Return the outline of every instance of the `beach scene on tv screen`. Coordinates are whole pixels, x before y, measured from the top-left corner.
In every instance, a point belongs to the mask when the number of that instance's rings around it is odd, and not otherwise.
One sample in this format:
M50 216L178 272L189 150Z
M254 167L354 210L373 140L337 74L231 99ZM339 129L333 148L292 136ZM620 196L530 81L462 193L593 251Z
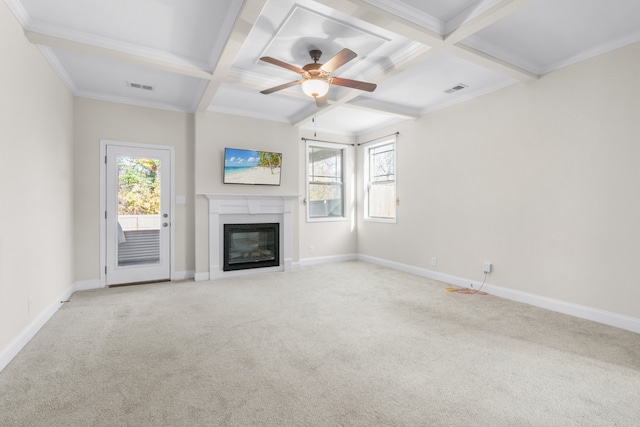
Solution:
M281 161L281 153L225 148L224 183L249 184L280 185Z

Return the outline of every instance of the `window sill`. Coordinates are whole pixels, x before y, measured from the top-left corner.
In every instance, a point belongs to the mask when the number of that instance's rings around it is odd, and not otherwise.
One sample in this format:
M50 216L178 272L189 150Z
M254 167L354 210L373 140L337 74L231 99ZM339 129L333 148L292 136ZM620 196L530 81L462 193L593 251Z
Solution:
M397 223L397 218L364 218L364 221L369 222L388 223L393 223L393 224Z
M316 222L341 222L346 221L349 219L345 217L307 217L306 221L309 223Z

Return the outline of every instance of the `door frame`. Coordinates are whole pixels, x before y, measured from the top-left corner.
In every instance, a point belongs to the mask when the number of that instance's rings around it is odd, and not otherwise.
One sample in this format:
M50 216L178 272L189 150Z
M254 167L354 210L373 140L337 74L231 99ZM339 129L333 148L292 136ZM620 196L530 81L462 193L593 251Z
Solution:
M171 224L170 231L170 280L175 280L175 224L176 220L175 215L176 211L175 206L175 147L162 145L136 143L123 141L100 139L100 155L99 159L100 169L100 209L99 213L100 219L100 283L102 288L106 288L106 268L107 264L106 259L107 254L106 247L107 243L106 238L106 192L107 181L106 177L107 173L106 162L107 154L106 150L108 145L121 147L125 147L145 149L159 149L169 151L171 162L170 172L171 176L170 189L170 198L169 203Z

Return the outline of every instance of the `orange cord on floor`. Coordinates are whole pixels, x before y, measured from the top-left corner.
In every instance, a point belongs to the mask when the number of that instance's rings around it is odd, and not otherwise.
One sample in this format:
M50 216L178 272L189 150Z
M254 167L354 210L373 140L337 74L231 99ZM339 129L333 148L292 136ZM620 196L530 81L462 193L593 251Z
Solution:
M482 283L478 289L458 288L451 286L450 286L444 289L448 292L454 292L466 294L470 294L487 295L487 293L480 290L484 287L484 286L488 273L489 272L485 271L484 276Z
M448 292L455 292L465 294L470 294L487 295L487 293L482 291L464 288L460 288L448 287L444 289Z

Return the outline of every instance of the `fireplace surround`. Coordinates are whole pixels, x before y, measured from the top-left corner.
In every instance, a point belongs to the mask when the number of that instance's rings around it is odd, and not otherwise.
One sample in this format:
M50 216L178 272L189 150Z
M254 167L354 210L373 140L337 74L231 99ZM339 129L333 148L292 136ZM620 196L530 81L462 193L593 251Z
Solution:
M201 194L208 199L209 215L209 279L215 279L230 275L253 274L270 271L286 271L292 269L293 237L292 215L293 203L300 196L282 195L263 195L229 194L219 193L215 194ZM224 261L224 224L259 224L261 223L277 223L279 230L278 265L236 270L225 270Z

